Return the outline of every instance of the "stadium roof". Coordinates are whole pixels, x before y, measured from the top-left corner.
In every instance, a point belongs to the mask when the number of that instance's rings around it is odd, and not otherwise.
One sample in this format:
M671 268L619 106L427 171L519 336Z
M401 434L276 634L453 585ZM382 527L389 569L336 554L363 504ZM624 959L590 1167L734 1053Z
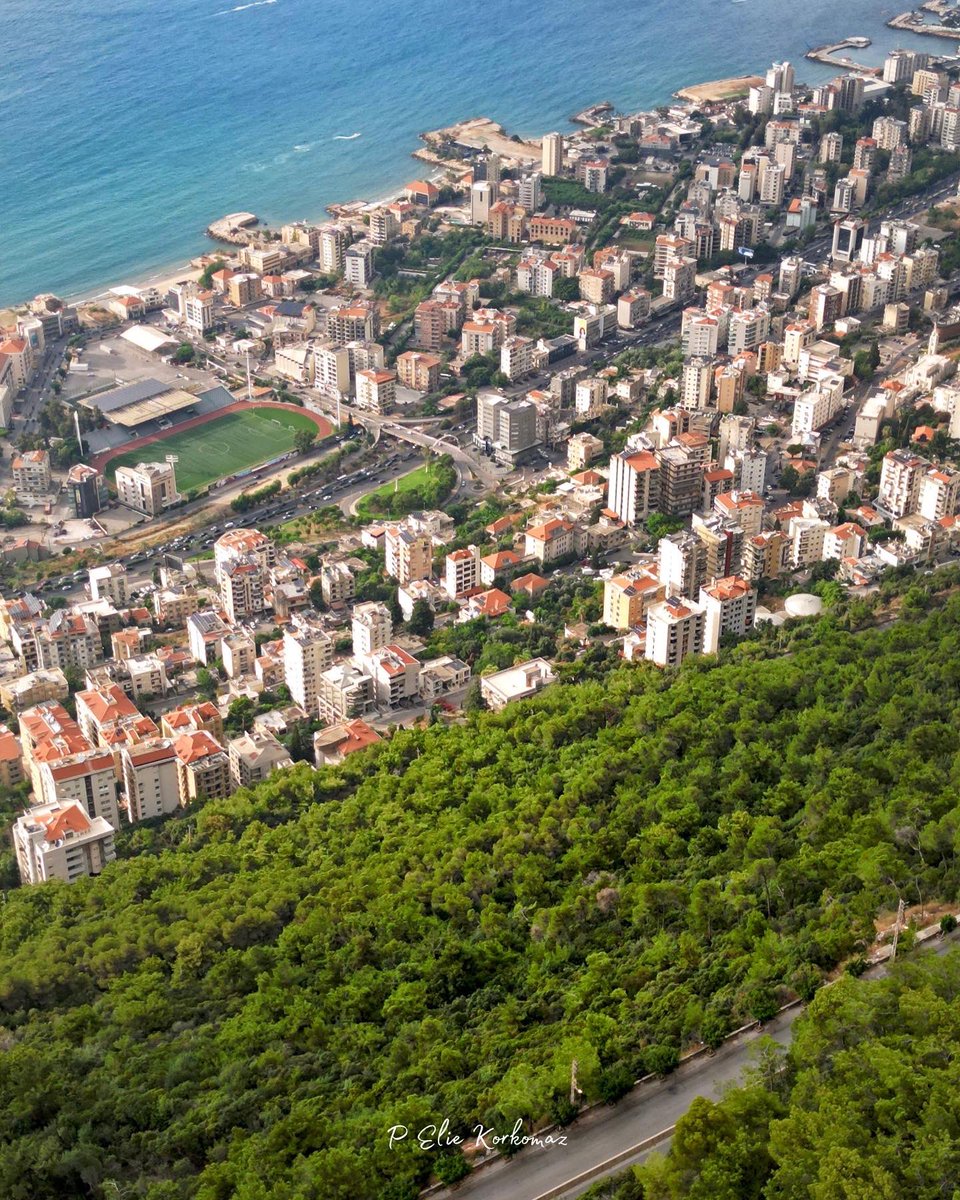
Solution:
M127 427L134 427L197 404L197 396L151 377L101 393L86 397L81 402L85 407L99 409L111 422Z

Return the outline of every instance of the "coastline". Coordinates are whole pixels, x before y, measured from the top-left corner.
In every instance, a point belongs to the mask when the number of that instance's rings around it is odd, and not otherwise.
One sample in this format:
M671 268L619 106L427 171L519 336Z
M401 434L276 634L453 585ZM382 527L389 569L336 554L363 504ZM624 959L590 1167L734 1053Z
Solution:
M203 234L202 236L211 249L202 249L179 268L176 263L156 269L148 275L143 275L138 272L127 278L78 293L60 297L65 303L74 306L88 305L108 298L117 287L143 288L152 286L164 291L175 283L185 280L197 281L203 269L194 265L196 259L222 250L224 258L236 253L237 246L222 242ZM341 204L362 204L364 209L377 207L394 202L403 196L403 188L394 187L385 195L369 200L346 201ZM306 217L284 218L274 224L284 224L299 220L309 222L331 220L329 207L340 207L340 202L325 208L323 217ZM33 297L1 306L4 310L15 311L29 305ZM430 182L436 182L447 175L449 169L436 167L427 177ZM417 151L412 151L410 157L417 158Z
M118 287L167 287L178 280L195 279L202 273L202 268L193 265L197 260L212 253L221 253L226 257L236 252L236 247L219 242L201 234L202 243L190 259L177 258L152 269L134 269L124 278L85 288L73 293L57 293L65 302L75 306L91 304L105 299ZM740 75L688 85L674 91L665 103L678 99L693 103L709 103L713 101L728 101L746 93L750 85L762 76ZM270 217L267 227L273 229L300 219L312 223L330 220L334 210L352 207L359 212L395 201L403 194L403 184L398 184L379 196L369 199L334 201L324 207L321 215ZM424 177L435 183L444 178L455 166L438 158L429 136L442 130L433 130L419 136L419 146L409 152L417 165L432 168ZM454 121L442 128L446 130L462 129L468 132L480 121L502 133L507 143L506 126L490 118L467 117ZM526 150L543 135L518 134L519 142L508 144L521 151ZM0 309L13 312L30 306L32 295L1 305ZM888 20L882 23L891 26L894 21ZM905 28L903 32L916 32Z

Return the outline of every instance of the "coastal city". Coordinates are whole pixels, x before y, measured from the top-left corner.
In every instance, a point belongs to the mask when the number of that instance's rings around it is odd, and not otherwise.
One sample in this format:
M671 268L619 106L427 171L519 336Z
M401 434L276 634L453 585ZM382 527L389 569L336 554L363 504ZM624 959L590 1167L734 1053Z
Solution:
M756 77L707 85L656 111L621 114L607 101L577 115L578 131L525 143L483 118L423 136L430 177L409 182L394 201L337 205L330 223L263 228L252 213L231 214L209 231L220 244L163 286L123 286L74 306L48 294L1 314L0 399L4 596L0 610L0 777L20 882L78 879L114 859L119 831L249 786L294 763L335 764L415 723L457 722L464 711L501 707L615 661L646 661L665 671L791 620L816 617L840 595L869 596L891 572L926 570L960 555L960 309L953 306L960 284L960 70L956 61L898 49L878 69L854 69L811 89L785 61Z
M10 0L4 68L0 283L0 1091L0 1200L942 1200L960 1185L960 0L919 0L917 9L757 0L528 9L317 5L315 0L74 1Z

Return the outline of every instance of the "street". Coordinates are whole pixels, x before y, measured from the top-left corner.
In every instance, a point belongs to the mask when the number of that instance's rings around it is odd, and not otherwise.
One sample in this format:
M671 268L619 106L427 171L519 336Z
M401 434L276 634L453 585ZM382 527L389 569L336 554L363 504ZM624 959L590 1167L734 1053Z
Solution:
M500 1159L484 1167L452 1189L439 1189L431 1194L431 1200L547 1200L574 1200L596 1180L642 1161L655 1149L664 1152L669 1144L669 1135L632 1155L631 1149L673 1127L698 1096L719 1100L727 1086L737 1083L755 1059L758 1039L769 1037L779 1046L789 1046L794 1022L805 1008L797 1005L759 1029L752 1029L721 1047L713 1056L689 1060L667 1078L645 1081L614 1106L598 1106L578 1119L574 1125L565 1130L568 1145L524 1150L512 1159ZM957 943L955 937L931 940L919 953L943 954ZM883 978L890 970L883 963L866 971L863 978Z

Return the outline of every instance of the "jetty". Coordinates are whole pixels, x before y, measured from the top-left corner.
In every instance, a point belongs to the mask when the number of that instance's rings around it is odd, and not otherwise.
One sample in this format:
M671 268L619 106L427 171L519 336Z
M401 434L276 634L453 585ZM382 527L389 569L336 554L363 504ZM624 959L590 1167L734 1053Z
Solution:
M604 123L605 119L615 111L612 101L605 100L590 106L569 118L571 123L580 124L591 127Z
M926 23L924 14L922 10L912 10L900 14L886 21L888 27L909 32L916 35L924 35L952 39L960 42L960 28L950 26Z
M877 75L881 74L881 68L873 67L858 63L849 56L839 52L848 49L863 49L868 47L873 43L869 37L861 36L854 36L823 46L812 49L806 52L806 58L833 66L838 66L846 70L850 70Z
M255 214L247 212L240 212L227 215L211 223L205 231L206 235L212 239L236 245L245 245L256 235L251 231L259 222L259 218Z

